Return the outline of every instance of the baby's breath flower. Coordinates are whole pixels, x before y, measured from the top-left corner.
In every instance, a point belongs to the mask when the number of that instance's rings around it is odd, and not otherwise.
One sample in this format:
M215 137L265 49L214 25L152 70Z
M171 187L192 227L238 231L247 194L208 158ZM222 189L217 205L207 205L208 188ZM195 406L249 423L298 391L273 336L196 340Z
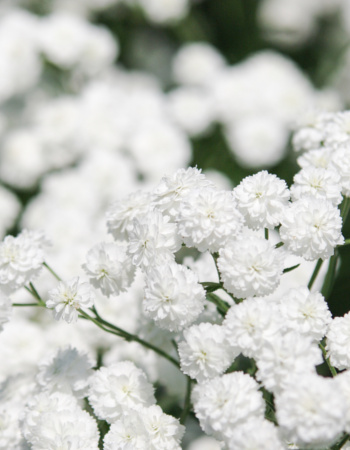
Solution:
M102 243L95 246L89 251L86 258L87 260L83 267L90 278L90 282L95 288L99 288L104 295L108 296L113 295L117 295L122 292L127 290L133 282L135 274L135 267L132 265L130 256L127 253L127 244L123 242L117 242L115 243Z
M48 292L49 298L46 302L46 306L49 308L53 308L54 318L58 320L62 319L69 323L78 321L78 310L81 308L87 308L93 305L93 297L92 290L89 283L82 282L84 283L79 282L79 277L76 277L66 282L60 282L57 287Z
M285 181L280 179L275 174L270 174L264 170L254 175L244 178L240 185L235 188L233 192L235 198L237 202L237 207L244 216L248 227L255 229L264 228L272 229L279 225L282 214L284 210L288 205L290 194Z
M238 298L244 298L255 295L262 296L272 293L278 286L283 269L283 255L279 250L274 248L268 240L254 236L255 235L244 234L239 240L230 242L226 247L221 249L218 264L222 280L226 289Z

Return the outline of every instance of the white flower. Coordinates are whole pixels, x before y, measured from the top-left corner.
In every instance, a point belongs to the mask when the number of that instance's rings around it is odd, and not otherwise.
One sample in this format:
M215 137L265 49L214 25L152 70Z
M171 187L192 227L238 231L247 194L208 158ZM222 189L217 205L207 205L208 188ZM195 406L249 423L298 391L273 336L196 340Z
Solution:
M142 406L150 406L155 403L154 390L152 386L148 381L144 372L129 361L123 361L114 364L108 367L103 367L94 374L90 382L89 401L98 417L111 423L123 416L124 413L130 409L137 409Z
M318 149L311 150L298 157L297 161L299 166L303 169L314 167L312 168L321 168L326 169L329 167L334 149L330 147L322 147Z
M190 167L187 169L179 169L171 176L164 176L153 192L155 197L154 202L157 208L164 213L168 214L175 219L179 213L182 203L195 189L202 189L213 185L198 168Z
M283 122L274 115L256 113L254 114L246 114L236 120L233 125L226 127L225 135L230 150L241 166L248 168L272 167L282 160L286 153L286 147L289 135L289 130Z
M242 302L231 307L226 315L223 324L226 330L226 335L232 349L238 348L246 357L254 357L259 354L261 348L267 340L275 335L280 331L282 324L276 307L262 298L247 298Z
M108 432L104 438L104 450L143 450L148 449L149 441L148 436L143 424L139 411L135 410L131 415L124 414L117 420L113 422Z
M0 332L1 332L5 323L8 322L12 313L12 304L10 298L8 297L0 290Z
M219 439L224 435L229 432L231 428L253 416L263 416L265 405L262 395L259 391L259 386L253 378L241 372L233 372L196 385L192 392L192 399L195 413L204 432Z
M340 177L336 171L320 168L308 167L297 173L294 178L294 183L291 187L291 196L293 201L298 200L306 196L310 196L314 198L324 199L330 201L335 206L339 205L342 201Z
M216 75L221 72L225 65L225 62L222 56L217 50L216 48L207 43L201 42L196 42L183 45L173 59L173 67L174 77L177 82L181 84L200 85L205 85L212 82Z
M279 303L279 310L284 322L287 327L299 332L310 336L316 340L321 340L326 333L328 326L332 319L328 306L322 295L318 292L310 293L307 287L302 286L296 289L292 289L285 294L284 294Z
M308 373L315 373L315 366L323 362L321 351L314 341L309 336L301 335L293 331L286 331L275 335L265 342L256 358L258 368L257 379L261 381L267 389L273 392L277 392L284 388L296 374L303 376Z
M344 429L345 423L346 405L344 401L343 396L335 380L324 378L315 374L309 375L305 375L295 378L289 387L275 397L276 415L282 435L287 439L303 448L320 449L328 448L337 440Z
M262 171L254 175L246 177L241 182L233 191L234 196L237 202L237 207L244 216L248 227L255 229L264 228L272 229L279 225L282 213L288 204L290 195L285 181L280 179L275 174L270 174L266 171Z
M350 313L346 313L343 317L335 317L329 325L329 329L327 333L327 345L326 347L328 356L329 356L331 364L340 370L350 368Z
M343 400L346 406L346 419L345 430L348 434L350 431L350 371L346 370L338 374L334 379L334 380L338 385L343 397Z
M150 209L150 207L153 197L148 191L137 191L129 194L128 196L117 201L111 205L106 214L108 231L111 233L116 240L120 240L127 239L129 231L133 229L133 219L144 216Z
M90 278L90 282L95 288L99 288L105 296L116 295L127 290L133 282L135 274L135 267L132 265L130 256L127 253L127 244L123 242L115 243L101 243L93 247L88 253L86 258L87 262L82 266Z
M41 270L44 259L43 247L48 244L42 232L30 232L25 230L16 237L10 236L6 236L4 240L0 245L0 289L9 294L23 286L38 276Z
M55 354L39 364L39 368L37 378L38 383L44 390L67 393L71 393L78 398L82 398L86 396L89 383L89 379L93 372L92 369L94 363L88 355L77 350L76 348L69 347L64 349L59 349Z
M65 411L74 411L78 406L76 397L72 395L59 392L55 392L51 393L47 392L42 392L34 396L30 397L24 410L21 420L21 429L24 436L28 441L32 441L35 436L36 428L40 422L42 414L53 413Z
M184 426L180 424L178 420L171 416L164 413L158 405L154 405L147 408L143 408L140 413L143 423L149 439L149 444L147 449L152 450L166 449L169 450L180 450L180 442L185 430Z
M255 295L262 296L273 292L278 287L283 270L283 254L271 244L268 240L251 235L244 234L240 240L230 242L225 248L221 249L218 261L218 265L224 287L235 296L239 298L244 298Z
M319 258L326 259L333 255L335 246L343 244L344 239L341 233L342 221L339 210L329 202L325 200L307 197L299 200L291 204L285 212L280 229L280 235L288 250L297 255L301 256L307 260L314 260Z
M238 236L242 230L243 218L237 210L236 205L231 192L208 188L196 190L183 202L178 220L179 228L179 232L185 244L189 247L196 247L199 251L203 252L207 250L211 252L218 252L220 248L224 247L229 239Z
M81 449L98 450L98 446L99 434L97 424L94 418L85 411L77 407L72 410L67 410L56 412L43 413L40 417L29 442L32 446L32 450L45 450L66 449Z
M143 306L146 316L154 320L159 327L173 331L178 331L190 325L197 318L204 308L205 295L205 291L202 286L198 283L198 279L194 272L181 265L174 263L169 263L163 266L154 267L148 272L147 276L144 301Z
M114 421L104 439L104 449L107 450L164 450L180 450L180 441L184 431L184 426L180 425L178 420L171 416L163 413L162 409L156 405L146 407L139 407L134 410L125 412L118 420Z
M49 298L46 302L46 306L49 308L54 308L54 318L58 320L62 319L69 323L78 321L78 309L87 308L93 305L93 295L89 283L82 282L84 283L79 282L79 277L76 277L66 282L60 282L57 287L49 291Z
M225 329L221 326L203 322L198 325L194 325L184 331L184 340L179 343L178 347L180 359L181 370L186 374L200 382L204 381L209 378L213 378L223 373L227 369L238 354L231 351L230 346L226 338Z
M340 181L343 195L350 196L350 141L336 148L332 154L331 160L330 167L337 172L340 177Z
M180 249L181 243L177 230L177 226L173 223L169 223L169 216L164 217L160 212L155 210L141 218L133 220L133 227L129 232L129 248L128 250L132 257L133 264L145 268L149 267L154 264L162 264L163 261L169 261L174 260L174 253Z
M228 434L227 444L229 450L250 450L254 449L263 450L284 450L285 448L278 435L278 429L271 422L260 417L251 417L245 422L234 427Z

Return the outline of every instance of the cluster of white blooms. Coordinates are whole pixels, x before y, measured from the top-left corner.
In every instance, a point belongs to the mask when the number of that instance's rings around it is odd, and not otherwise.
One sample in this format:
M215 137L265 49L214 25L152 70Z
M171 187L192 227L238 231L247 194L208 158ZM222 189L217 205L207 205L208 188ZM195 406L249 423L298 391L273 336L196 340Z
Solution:
M236 65L229 66L219 52L208 43L196 42L184 45L175 56L173 62L173 77L180 86L169 93L169 108L176 122L191 136L207 134L215 122L222 123L226 140L229 148L240 165L250 168L270 167L275 165L284 158L290 133L300 116L305 116L305 111L323 110L332 111L340 108L340 101L333 90L331 94L315 90L309 81L292 62L282 55L269 51L261 52Z
M44 261L44 248L48 243L43 233L24 230L16 237L10 236L6 236L0 244L0 289L9 295L31 281L39 275L42 269L42 265Z
M56 320L64 320L68 322L76 322L78 318L78 309L85 308L92 306L94 302L93 297L93 293L90 285L85 282L80 282L79 277L76 277L66 282L60 282L57 287L48 292L48 299L46 302L46 306L53 309L54 316Z

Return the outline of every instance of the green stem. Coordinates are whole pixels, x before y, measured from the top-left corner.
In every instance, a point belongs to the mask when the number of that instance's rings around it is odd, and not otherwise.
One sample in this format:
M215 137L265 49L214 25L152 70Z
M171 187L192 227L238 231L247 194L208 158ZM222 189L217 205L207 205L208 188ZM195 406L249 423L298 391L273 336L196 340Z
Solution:
M29 283L30 287L24 286L24 287L38 302L39 306L47 307L45 303L40 296L35 288L32 283Z
M265 239L268 240L269 238L269 230L270 229L266 228L264 230Z
M222 284L218 283L210 282L201 282L203 283L199 283L203 286L207 293L213 292L219 289L221 289L223 288Z
M342 219L343 219L343 224L344 224L346 219L349 212L350 206L350 197L343 197L343 201L341 204L340 210Z
M296 269L300 266L300 262L299 264L297 264L293 266L286 268L283 270L283 274L286 273L290 272Z
M276 244L275 247L277 249L283 246L284 244L284 242L280 242Z
M321 291L322 295L327 299L329 296L331 292L333 287L338 257L338 250L336 249L335 248L334 252L329 261L327 272L324 281Z
M344 242L343 246L349 245L350 243L350 239L346 239Z
M344 444L346 444L346 441L347 443L350 437L349 434L345 434L341 440L338 443L331 447L331 450L341 450L339 449L343 448Z
M62 281L62 280L50 266L45 262L43 262L43 265L58 281Z
M43 306L38 303L12 303L12 306L15 307L24 307L39 306Z
M230 307L230 305L228 304L220 298L220 297L213 293L208 293L206 297L208 301L212 302L213 303L217 306L218 312L224 317L229 309Z
M336 369L332 366L328 357L327 358L327 353L325 348L322 344L320 341L319 346L322 352L324 359L327 364L330 371L333 377L334 377L338 374L337 373Z
M166 359L178 368L180 367L179 362L174 358L164 351L150 343L140 338L136 335L131 334L111 323L105 320L100 316L95 307L90 309L95 313L96 317L93 321L95 324L99 323L99 325L105 326L117 332L119 336L123 338L128 341L134 341L139 343L143 346L154 351L155 352ZM91 320L91 316L85 315Z
M185 399L184 407L182 413L180 417L180 423L183 424L184 424L189 413L191 409L191 395L192 381L190 377L187 377L187 385Z
M324 260L320 259L319 258L316 264L316 265L309 282L308 284L308 288L310 291L312 287L314 283L322 266Z

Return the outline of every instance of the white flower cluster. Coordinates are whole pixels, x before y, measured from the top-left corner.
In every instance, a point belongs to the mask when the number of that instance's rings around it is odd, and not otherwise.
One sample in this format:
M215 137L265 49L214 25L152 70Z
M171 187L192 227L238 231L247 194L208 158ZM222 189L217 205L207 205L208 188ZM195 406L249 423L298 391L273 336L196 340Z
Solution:
M226 63L222 55L208 43L196 42L184 45L175 56L173 62L173 77L180 86L169 93L169 109L177 123L191 136L207 135L215 122L222 123L227 144L234 157L241 166L251 168L267 168L275 165L284 158L289 137L295 124L306 111L322 110L331 111L341 108L341 103L334 91L330 91L328 95L313 88L310 82L291 60L277 53L270 51L257 53L241 63L231 66ZM288 0L280 1L276 0L272 10L275 17L279 18L279 3L287 4ZM304 6L307 2L297 0L295 4Z

